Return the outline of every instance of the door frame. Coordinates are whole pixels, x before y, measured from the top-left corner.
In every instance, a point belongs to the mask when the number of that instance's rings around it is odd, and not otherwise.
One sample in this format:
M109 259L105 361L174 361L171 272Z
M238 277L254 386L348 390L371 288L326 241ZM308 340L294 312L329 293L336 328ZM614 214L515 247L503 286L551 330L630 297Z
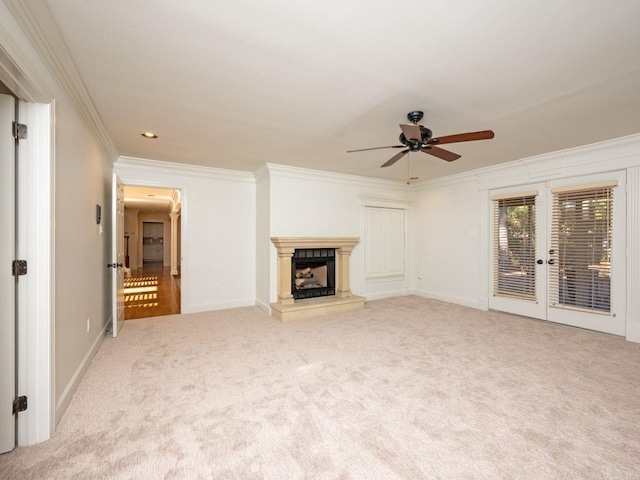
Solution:
M20 51L3 46L0 50L0 79L19 97L18 110L19 121L28 125L28 138L18 143L18 155L21 166L18 173L18 190L19 241L16 247L21 256L28 261L28 274L22 278L17 300L18 313L17 324L18 367L17 371L18 395L28 395L29 408L18 416L17 433L19 446L32 445L49 439L55 429L54 355L55 341L53 328L55 307L54 302L55 249L53 232L55 205L54 197L55 173L54 136L55 101L53 95L30 68L22 68L13 58L21 58Z
M25 446L48 440L55 430L55 378L54 374L55 342L53 325L55 321L55 238L54 234L55 216L55 180L54 129L55 101L48 104L35 103L19 100L19 122L28 124L29 134L28 140L19 142L18 154L24 167L19 174L19 241L18 248L28 260L28 274L20 280L25 280L18 297L18 390L29 397L29 408L18 416L18 446Z
M180 259L180 313L191 313L185 310L185 306L189 304L187 300L189 297L189 269L184 257L184 245L188 245L188 200L187 185L169 181L155 180L142 180L129 177L127 173L119 170L117 162L114 166L114 173L117 174L124 187L147 187L165 189L180 190L180 250L177 255ZM111 302L115 301L116 292L112 292ZM142 251L139 251L139 261L142 261Z
M576 173L574 175L550 176L546 178L532 178L528 181L522 181L510 183L506 181L499 181L492 185L480 190L480 209L481 213L480 232L480 255L481 291L485 298L480 298L480 308L488 311L492 285L490 281L493 258L492 230L493 226L491 192L500 189L525 191L534 184L543 183L548 190L547 199L547 209L552 199L551 188L555 186L588 184L603 176L608 176L613 180L618 180L619 185L614 194L618 204L617 218L624 224L618 242L623 245L616 250L617 263L623 271L622 275L623 281L618 276L616 288L621 292L617 298L616 305L611 304L617 318L623 317L627 332L618 330L604 333L619 335L629 338L629 326L626 322L627 305L630 286L623 284L628 281L628 265L624 258L629 248L628 242L629 232L624 232L627 228L627 192L628 188L626 183L627 169L616 169L598 170ZM589 326L578 325L569 321L562 321L562 325L573 325L583 329ZM547 215L547 236L551 234L551 218ZM548 314L546 320L555 324L556 320L549 320ZM617 211L614 206L614 216ZM620 231L620 224L616 230Z

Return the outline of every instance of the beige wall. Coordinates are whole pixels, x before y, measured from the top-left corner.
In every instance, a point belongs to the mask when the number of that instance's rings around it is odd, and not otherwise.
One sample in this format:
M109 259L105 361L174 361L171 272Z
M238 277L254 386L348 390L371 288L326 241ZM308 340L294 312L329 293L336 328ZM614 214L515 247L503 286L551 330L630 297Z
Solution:
M64 96L60 95L56 98L55 121L55 383L56 423L60 419L66 408L94 346L102 338L105 324L111 320L111 270L105 267L111 260L111 182L112 168L76 113ZM96 204L102 205L102 223L105 231L101 234L95 219ZM91 329L87 333L87 319L91 319Z
M15 96L11 90L3 83L0 80L0 94L5 94Z

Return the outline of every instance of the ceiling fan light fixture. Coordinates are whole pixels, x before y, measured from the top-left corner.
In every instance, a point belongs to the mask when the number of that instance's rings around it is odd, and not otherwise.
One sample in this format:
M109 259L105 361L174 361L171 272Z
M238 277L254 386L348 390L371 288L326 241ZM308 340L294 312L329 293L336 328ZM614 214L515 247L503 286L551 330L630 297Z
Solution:
M148 139L157 139L158 137L155 133L147 131L141 133L142 136Z

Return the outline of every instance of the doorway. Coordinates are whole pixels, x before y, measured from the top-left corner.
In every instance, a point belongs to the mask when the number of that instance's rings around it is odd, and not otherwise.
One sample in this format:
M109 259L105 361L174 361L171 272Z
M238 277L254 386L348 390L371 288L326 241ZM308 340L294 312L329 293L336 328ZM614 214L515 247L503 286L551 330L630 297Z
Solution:
M494 190L490 192L491 204L490 251L489 308L617 335L625 336L625 250L626 244L625 221L626 215L625 172L612 172Z
M176 189L124 186L125 204L125 224L124 233L125 255L125 275L124 284L125 320L130 320L181 313L181 224L180 220L182 212L181 191Z

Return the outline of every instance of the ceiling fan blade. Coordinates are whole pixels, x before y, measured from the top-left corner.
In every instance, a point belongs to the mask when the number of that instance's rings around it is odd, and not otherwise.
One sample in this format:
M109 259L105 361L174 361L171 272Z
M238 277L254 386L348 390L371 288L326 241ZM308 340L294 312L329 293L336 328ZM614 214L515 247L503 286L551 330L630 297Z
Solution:
M403 148L406 146L404 145L396 145L392 146L389 146L377 147L361 149L347 151L346 153L350 153L357 152L373 150L381 149L394 148Z
M456 160L461 157L461 156L452 152L433 146L429 146L421 149L422 152L435 156L446 161L451 162Z
M420 142L422 141L422 139L419 125L409 124L401 124L399 125L407 140L416 140Z
M394 164L410 151L411 150L407 149L399 153L394 156L381 166L381 168L388 167Z
M490 130L484 130L486 131L472 132L459 134L440 137L438 138L432 138L426 142L431 145L463 142L481 140L485 140L494 138L494 132Z

